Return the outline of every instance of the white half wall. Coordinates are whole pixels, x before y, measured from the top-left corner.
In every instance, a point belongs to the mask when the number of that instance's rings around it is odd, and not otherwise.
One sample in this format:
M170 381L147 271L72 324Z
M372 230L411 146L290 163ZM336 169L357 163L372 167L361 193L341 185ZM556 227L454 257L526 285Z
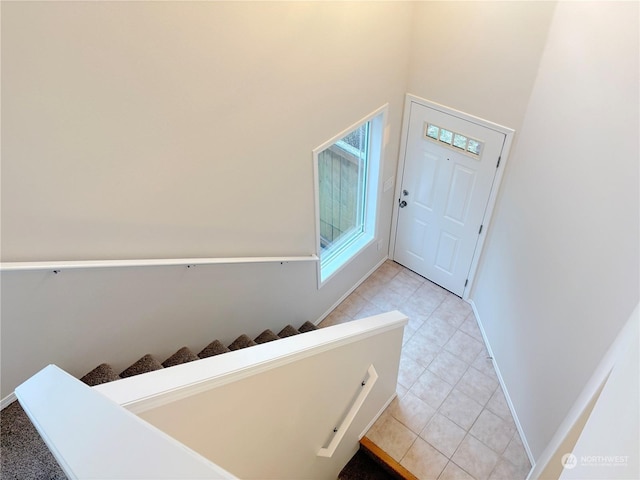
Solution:
M506 170L502 194L490 228L474 291L470 292L533 456L540 456L639 300L639 113L639 84L638 3L594 2L561 2L557 5L518 141Z
M97 390L195 451L242 479L334 479L357 450L360 438L395 396L403 333L407 318L399 312L390 312L234 352L98 386ZM342 436L332 456L319 455L332 441L335 435ZM358 409L351 410L363 388L368 394ZM371 365L376 370L377 381L370 377Z
M71 376L54 365L50 365L15 389L21 405L69 480L90 479L186 480L207 479L237 479L233 475L204 458L117 404ZM37 475L37 466L33 473Z

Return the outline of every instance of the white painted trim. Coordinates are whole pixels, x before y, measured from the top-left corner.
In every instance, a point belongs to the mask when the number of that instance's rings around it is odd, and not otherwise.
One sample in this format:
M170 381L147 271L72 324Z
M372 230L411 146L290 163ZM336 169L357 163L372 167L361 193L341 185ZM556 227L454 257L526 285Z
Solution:
M462 119L506 135L502 150L500 164L496 171L482 222L484 226L482 233L479 235L467 278L469 281L463 292L462 298L467 300L474 283L475 276L497 199L499 190L515 133L513 129L489 121L439 104L411 94L406 94L403 118L401 141L396 178L396 185L392 218L390 241L390 257L395 260L395 243L397 232L397 221L399 213L399 207L396 199L400 199L405 165L406 148L408 141L409 120L411 111L411 104L415 103Z
M407 316L397 311L393 311L337 325L331 328L315 330L304 334L284 338L276 342L270 342L216 356L163 369L95 386L96 390L135 413L140 413L213 388L224 385L342 346L357 342L366 338L399 328L403 328L408 322Z
M505 136L505 141L502 150L500 162L495 175L493 184L490 193L482 223L484 227L477 240L476 247L468 275L468 284L464 289L462 297L468 299L473 286L479 263L483 250L485 242L491 223L504 173L509 156L515 133L513 129L506 129Z
M0 264L0 271L52 270L57 273L62 270L75 269L108 268L131 267L170 266L182 266L191 267L200 265L225 264L268 263L283 263L313 261L319 261L318 255L313 254L306 256L265 257L189 258L165 259L108 260L64 261L22 262L4 262Z
M390 233L389 254L390 258L395 260L395 248L397 229L397 224L399 212L398 201L401 197L402 183L404 175L406 150L408 140L409 122L411 110L411 102L410 95L406 94L405 100L400 141L400 147L398 156L397 169L395 179L395 190L393 202L392 219Z
M359 441L363 438L369 430L379 418L385 411L391 403L397 396L397 392L395 390L393 393L378 412L369 423L363 430L358 437Z
M483 326L477 309L473 300L468 300L468 302L471 306L477 323L483 337L484 343L491 358L498 379L514 421L526 452L532 466L532 469L535 468L536 462L532 452L529 446L523 429L503 378L500 371Z
M510 128L473 115L465 112L448 107L409 93L406 96L406 102L417 103L426 107L441 111L443 113L457 117L496 131L505 134L514 133L514 130Z
M350 427L352 423L366 399L372 390L379 377L372 363L367 370L368 380L363 380L363 386L348 412L343 421L335 433L334 437L326 448L321 448L317 455L323 457L332 457L347 431Z
M1 400L0 403L0 410L2 410L8 406L16 400L17 400L17 397L14 391Z
M336 302L315 321L314 324L317 325L332 312L352 293L384 263L389 258L386 256L359 280Z
M379 240L378 234L379 222L380 199L382 188L382 170L387 143L385 134L387 130L389 103L385 104L375 110L335 136L312 150L314 194L316 256L319 260L321 251L320 240L319 184L318 157L319 153L329 147L366 122L374 121L380 116L380 145L372 145L370 137L369 154L370 152L367 186L369 192L374 191L376 196L374 211L368 208L369 199L365 199L365 232L344 251L348 253L348 259L344 261L323 280L320 261L317 262L317 283L319 289L344 268L365 249ZM373 153L377 151L378 163L374 170L371 160ZM342 256L338 255L336 259Z

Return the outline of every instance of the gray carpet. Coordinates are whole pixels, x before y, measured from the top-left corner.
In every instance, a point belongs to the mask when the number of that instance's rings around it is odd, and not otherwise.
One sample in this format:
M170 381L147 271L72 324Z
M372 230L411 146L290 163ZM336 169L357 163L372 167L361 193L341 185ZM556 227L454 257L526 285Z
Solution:
M198 357L202 359L221 354L226 353L231 351L218 340L215 340L205 347L202 351L198 353Z
M30 479L63 480L67 478L24 411L16 400L0 412L0 449L1 464L0 477L4 480L25 480Z
M186 363L201 359L190 350L186 347L182 347L170 357L163 362L162 363L162 367L166 368L184 363Z
M17 400L0 412L0 455L1 461L0 480L63 480L67 478ZM254 340L243 334L226 348L219 340L214 340L197 355L184 346L162 363L148 353L118 375L109 364L103 363L92 370L81 378L84 383L93 386L144 373L220 354L274 340L314 330L319 328L309 322L305 322L299 330L288 324L277 336L270 330L265 330Z
M397 480L403 478L393 473L393 471L388 470L382 465L371 457L366 451L361 448L351 459L339 473L338 480Z

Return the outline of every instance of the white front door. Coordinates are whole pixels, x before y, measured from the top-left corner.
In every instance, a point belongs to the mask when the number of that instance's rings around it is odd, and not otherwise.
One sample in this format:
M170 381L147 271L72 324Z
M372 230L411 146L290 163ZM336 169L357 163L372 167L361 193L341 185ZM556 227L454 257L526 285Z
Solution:
M413 102L409 102L410 113L405 138L403 170L397 212L394 260L457 295L462 296L481 231L483 220L505 140L505 133L445 111Z

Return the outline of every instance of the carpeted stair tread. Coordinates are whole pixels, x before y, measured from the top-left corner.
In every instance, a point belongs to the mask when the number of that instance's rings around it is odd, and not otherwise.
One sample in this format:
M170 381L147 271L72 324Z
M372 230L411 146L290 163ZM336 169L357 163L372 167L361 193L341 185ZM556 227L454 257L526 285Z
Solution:
M190 362L195 360L199 360L199 357L191 351L188 347L184 346L177 351L163 362L162 363L162 367L166 368L177 365Z
M290 325L286 325L278 334L279 338L283 338L291 336L300 334L300 331Z
M272 341L280 339L280 337L278 336L269 329L266 329L258 336L253 340L258 344L266 343Z
M101 384L106 383L120 379L119 375L116 373L110 365L106 363L102 363L97 367L90 372L83 376L80 380L89 386L93 386Z
M161 363L154 358L151 354L146 354L141 358L122 372L120 373L120 377L124 378L141 374L146 373L164 368Z
M199 352L197 356L202 359L221 354L231 352L228 348L218 340L216 339L208 345L201 351Z
M390 473L369 456L364 450L359 449L356 453L339 473L338 480L396 480L398 477Z
M258 344L245 334L242 334L228 346L229 350L237 350L257 345Z
M318 329L318 327L312 323L308 321L305 321L298 329L300 333L304 333Z
M66 480L67 478L21 406L18 401L14 401L0 412L0 449L2 453L0 457L1 463L0 470L2 480L42 479L53 480Z
M1 461L0 478L10 480L35 479L64 480L67 478L53 456L21 407L18 401L1 410L0 457ZM213 356L318 329L313 323L307 321L297 329L288 324L276 335L272 330L266 329L254 340L243 334L227 347L217 339L211 342L196 355L187 347L183 347L161 363L150 354L146 354L119 374L107 363L101 364L83 376L80 380L90 386L98 385L188 362ZM345 479L366 478L374 480L379 477L344 477Z

